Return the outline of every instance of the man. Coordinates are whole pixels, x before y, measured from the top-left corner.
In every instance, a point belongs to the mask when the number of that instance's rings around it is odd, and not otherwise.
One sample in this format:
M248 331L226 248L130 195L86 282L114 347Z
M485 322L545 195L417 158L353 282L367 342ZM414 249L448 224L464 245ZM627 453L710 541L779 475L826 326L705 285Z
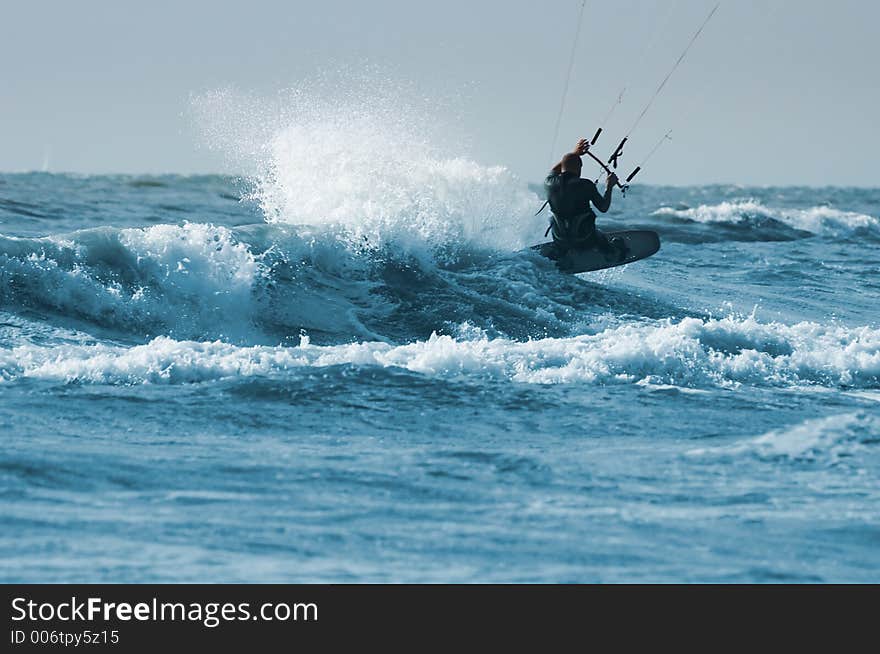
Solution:
M595 227L596 216L591 207L591 203L599 212L606 213L610 207L614 185L619 181L614 172L608 176L604 195L600 195L595 184L587 179L581 179L582 163L581 155L586 154L589 144L587 140L581 139L574 151L566 154L545 179L545 190L552 213L550 229L556 249L557 257L561 257L570 249L597 249L610 260L621 261L626 258L627 248L622 239L610 239Z

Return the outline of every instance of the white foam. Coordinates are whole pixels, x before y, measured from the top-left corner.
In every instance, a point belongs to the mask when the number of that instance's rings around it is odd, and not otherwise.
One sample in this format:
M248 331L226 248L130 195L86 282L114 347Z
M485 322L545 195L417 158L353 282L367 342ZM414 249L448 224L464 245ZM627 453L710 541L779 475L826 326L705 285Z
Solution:
M846 395L875 402L880 402L880 391L872 390L862 390L860 391L848 391Z
M730 223L735 224L762 217L777 220L795 229L807 231L816 234L828 233L832 234L847 233L861 229L877 229L880 225L878 218L869 215L820 206L804 209L782 208L770 208L753 199L744 199L699 206L695 208L681 209L663 207L655 211L653 215L663 215L684 218L702 223Z
M758 323L754 318L697 319L687 318L677 322L666 320L625 324L593 334L567 338L520 341L479 337L460 340L443 335L404 345L369 342L319 347L304 341L300 347L235 346L230 343L178 341L163 336L141 346L127 348L107 345L43 347L30 344L0 352L0 372L6 379L22 376L65 381L75 380L104 383L183 383L252 375L283 376L290 368L361 365L403 369L429 376L501 379L524 383L553 384L566 383L615 384L640 382L698 388L749 385L877 388L880 384L880 330L808 323L791 325Z
M250 318L251 288L260 273L260 263L244 244L237 241L228 228L206 224L187 223L118 230L107 228L81 231L71 235L38 239L4 239L4 254L0 256L0 272L26 303L51 308L66 315L115 325L136 326L146 332L158 328L182 336L201 334L232 336L247 333Z
M175 286L192 294L213 293L222 290L234 293L240 289L249 290L259 270L259 265L245 243L238 242L229 228L208 224L186 223L182 225L161 225L140 229L122 229L119 234L119 241L137 258L139 265L149 265L154 271L150 276L154 278L174 279Z
M787 459L795 461L826 461L834 463L853 455L864 447L868 441L875 441L880 435L880 416L858 412L808 420L789 428L775 430L744 442L722 447L694 449L687 454L692 457L732 457L751 455L763 459Z

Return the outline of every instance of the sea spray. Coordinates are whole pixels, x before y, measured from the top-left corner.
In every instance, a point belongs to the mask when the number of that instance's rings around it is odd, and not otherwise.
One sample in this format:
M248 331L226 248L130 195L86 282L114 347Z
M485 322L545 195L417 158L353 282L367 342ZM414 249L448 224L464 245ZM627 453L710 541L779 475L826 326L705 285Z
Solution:
M355 247L391 247L428 258L465 244L510 251L531 243L541 231L542 218L534 218L535 198L523 182L502 165L485 166L457 153L444 142L444 119L429 101L413 99L413 94L400 85L377 79L342 78L336 85L320 79L311 80L267 100L225 88L194 97L192 106L209 144L245 170L252 183L251 199L259 204L268 222L305 225L340 234Z

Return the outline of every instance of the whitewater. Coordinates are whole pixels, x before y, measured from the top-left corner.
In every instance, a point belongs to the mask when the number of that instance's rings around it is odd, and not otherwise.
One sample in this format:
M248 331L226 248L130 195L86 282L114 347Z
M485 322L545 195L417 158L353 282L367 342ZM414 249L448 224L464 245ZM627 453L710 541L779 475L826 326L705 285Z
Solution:
M880 190L855 188L635 187L598 221L602 229L655 229L664 243L656 257L618 269L569 277L525 247L541 241L545 225L536 188L508 171L426 143L418 123L377 102L350 107L286 96L283 110L239 103L243 126L217 120L231 100L221 92L198 99L198 113L212 143L252 167L244 176L0 174L0 465L2 581L304 581L345 582L880 581L880 281Z

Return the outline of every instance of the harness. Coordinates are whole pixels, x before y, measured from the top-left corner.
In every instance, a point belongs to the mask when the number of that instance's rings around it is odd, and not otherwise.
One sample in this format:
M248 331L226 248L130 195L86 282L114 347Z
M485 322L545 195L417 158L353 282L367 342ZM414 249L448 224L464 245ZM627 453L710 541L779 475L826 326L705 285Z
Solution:
M572 187L571 184L580 184L582 180L567 173L555 174L552 184L549 177L546 183L547 193L547 203L551 208L550 223L544 237L552 232L554 242L565 247L579 247L587 245L594 237L596 216L591 207L586 195L580 195L585 192L582 186Z
M596 216L593 210L570 217L559 216L551 212L550 223L545 233L545 237L552 232L553 240L558 243L569 245L585 244L591 240L595 233L595 222ZM584 221L589 222L589 229L584 229Z

